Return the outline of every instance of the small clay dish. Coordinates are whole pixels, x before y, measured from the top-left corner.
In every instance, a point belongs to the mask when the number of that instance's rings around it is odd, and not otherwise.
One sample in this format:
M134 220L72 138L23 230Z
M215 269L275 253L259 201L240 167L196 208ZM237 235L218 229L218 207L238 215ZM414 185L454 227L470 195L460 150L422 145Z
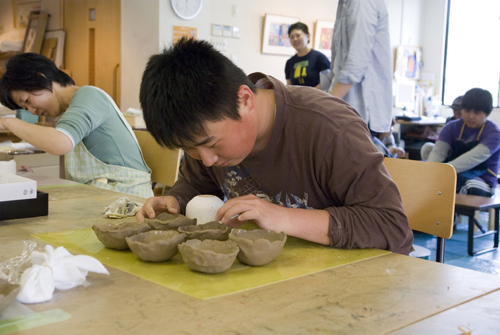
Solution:
M0 278L0 314L2 314L16 298L18 294L20 289L20 285L16 284L12 284L8 281Z
M201 241L197 239L192 239L182 243L179 246L179 250L186 265L192 270L207 273L220 273L229 269L232 265L238 253L239 249L236 243L232 241L227 241L207 240Z
M178 227L191 225L196 225L198 219L189 219L185 216L181 214L160 213L156 218L152 219L145 219L144 221L149 225L151 229L158 230L177 230Z
M211 221L204 224L179 227L178 230L181 233L185 233L187 239L193 239L204 240L208 239L215 240L224 241L228 240L228 236L230 232L231 228L217 221Z
M283 232L278 233L273 231L258 229L254 230L234 229L229 236L229 239L237 243L240 250L237 256L238 260L242 263L253 266L261 266L267 264L273 260L279 255L283 248L287 238L286 234Z
M92 227L98 238L107 248L116 249L127 249L129 248L125 238L134 235L150 230L150 227L144 222L131 221L118 224L108 223L96 224Z
M166 261L173 257L178 251L178 245L184 241L186 236L185 234L180 234L176 231L172 230L151 230L146 232L124 238L133 253L140 259L144 261L157 262L161 262Z

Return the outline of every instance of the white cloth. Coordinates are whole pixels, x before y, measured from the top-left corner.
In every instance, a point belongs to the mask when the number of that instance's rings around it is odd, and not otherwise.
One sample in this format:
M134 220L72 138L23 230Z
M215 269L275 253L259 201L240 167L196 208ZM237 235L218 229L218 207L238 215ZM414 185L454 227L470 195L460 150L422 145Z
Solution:
M108 218L123 218L135 216L138 211L143 205L143 204L132 200L127 197L121 197L108 206L105 207L104 210L105 211L104 216Z
M33 251L30 256L33 266L25 270L21 278L21 289L17 299L20 303L36 303L48 301L52 299L53 293L56 288L62 290L69 289L84 284L88 271L109 275L108 271L99 261L92 257L84 255L73 256L63 247L59 247L55 249L50 245L46 245L45 252Z

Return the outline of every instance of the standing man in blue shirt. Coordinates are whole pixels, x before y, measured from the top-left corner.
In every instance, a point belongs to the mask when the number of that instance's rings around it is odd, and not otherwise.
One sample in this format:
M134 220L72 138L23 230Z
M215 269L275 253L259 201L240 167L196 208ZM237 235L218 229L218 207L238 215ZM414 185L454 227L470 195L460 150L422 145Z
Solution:
M331 85L329 93L342 99L354 107L369 126L372 133L381 133L388 132L391 126L392 114L392 62L390 42L388 13L384 0L339 0L332 41L332 71L330 75Z

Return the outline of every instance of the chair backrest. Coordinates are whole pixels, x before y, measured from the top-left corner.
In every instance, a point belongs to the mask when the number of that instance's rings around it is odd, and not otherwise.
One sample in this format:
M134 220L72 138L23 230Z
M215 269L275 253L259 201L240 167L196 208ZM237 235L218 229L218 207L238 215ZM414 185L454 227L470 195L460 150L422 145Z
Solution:
M143 154L144 159L146 163L152 171L151 180L154 182L168 186L172 186L178 177L181 155L180 149L172 150L168 149L159 145L149 132L145 131L133 130Z
M384 163L400 192L406 214L409 220L410 227L414 230L426 233L447 239L451 238L453 231L456 188L456 173L454 168L449 164L403 159L385 158Z

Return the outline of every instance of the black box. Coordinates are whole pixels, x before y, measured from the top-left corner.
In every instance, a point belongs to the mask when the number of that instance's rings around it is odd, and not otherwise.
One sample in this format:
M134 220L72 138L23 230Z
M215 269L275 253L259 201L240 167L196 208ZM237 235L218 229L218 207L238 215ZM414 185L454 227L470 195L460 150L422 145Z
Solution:
M9 201L0 201L0 220L5 220L27 218L29 217L46 216L48 215L48 194L43 192L37 191L37 197L34 199L17 200Z

